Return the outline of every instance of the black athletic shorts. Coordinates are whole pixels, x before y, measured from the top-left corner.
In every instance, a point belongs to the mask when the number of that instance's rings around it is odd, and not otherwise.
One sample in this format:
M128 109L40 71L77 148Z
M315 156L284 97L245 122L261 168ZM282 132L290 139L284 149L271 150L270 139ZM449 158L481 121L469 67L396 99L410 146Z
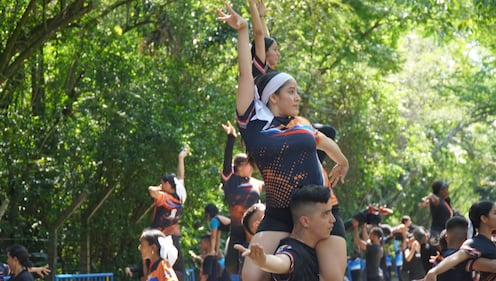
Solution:
M332 211L333 215L334 216L336 221L335 222L332 230L331 231L331 235L338 236L345 238L345 228L344 223L341 217L340 212L339 205L336 205L332 207Z
M278 231L290 233L292 232L293 224L291 213L289 208L267 208L263 219L257 229L257 233L264 231Z

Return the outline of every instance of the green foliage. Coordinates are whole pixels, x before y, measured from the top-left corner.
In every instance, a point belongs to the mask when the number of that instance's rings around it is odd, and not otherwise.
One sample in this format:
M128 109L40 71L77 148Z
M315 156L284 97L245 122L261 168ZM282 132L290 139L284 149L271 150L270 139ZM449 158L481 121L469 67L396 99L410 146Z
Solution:
M187 251L198 251L198 237L208 231L202 208L209 202L216 203L227 214L219 179L225 136L220 124L228 120L235 122L234 105L237 76L236 32L215 21L218 2L193 0L159 1L38 1L0 1L0 42L0 128L0 151L4 157L0 158L0 200L10 199L5 215L0 213L2 246L16 242L25 244L31 252L47 251L49 234L83 191L89 191L88 199L58 228L57 254L59 258L58 272L86 271L86 238L89 242L89 271L114 271L117 279L123 278L123 267L138 262L140 257L136 248L139 234L150 222L152 201L145 188L156 183L163 172L175 172L178 153L183 146L190 146L191 154L186 160L186 185L188 196L182 221L182 243L188 266L193 267ZM496 147L493 141L496 137L494 5L493 1L339 1L285 1L267 1L270 34L277 39L281 49L279 69L295 74L303 97L302 115L314 122L327 123L337 128L339 145L349 160L351 167L345 184L337 187L343 217L347 218L370 203L386 204L396 211L386 222L394 225L403 214L410 214L416 224L429 225L429 210L418 210L417 202L428 193L432 182L442 178L451 183L451 195L455 207L464 214L472 202L480 198L496 199L494 170ZM234 8L247 18L247 2L233 1ZM244 151L242 143L237 141L235 151ZM333 164L329 161L324 164L329 170Z

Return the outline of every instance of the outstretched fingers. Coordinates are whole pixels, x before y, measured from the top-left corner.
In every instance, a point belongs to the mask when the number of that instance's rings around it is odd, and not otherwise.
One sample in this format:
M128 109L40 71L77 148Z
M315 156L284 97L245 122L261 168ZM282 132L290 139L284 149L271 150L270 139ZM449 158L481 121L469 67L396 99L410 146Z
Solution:
M226 1L225 6L228 13L224 13L221 9L217 9L217 13L219 14L219 17L217 17L217 21L221 22L225 22L233 28L237 30L239 30L245 27L247 27L247 21L234 11L230 5L229 5Z

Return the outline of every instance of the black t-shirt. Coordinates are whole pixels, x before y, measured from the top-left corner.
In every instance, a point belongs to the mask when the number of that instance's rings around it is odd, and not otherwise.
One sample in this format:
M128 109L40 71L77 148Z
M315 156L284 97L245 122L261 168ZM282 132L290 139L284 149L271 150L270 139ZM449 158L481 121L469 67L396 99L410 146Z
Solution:
M472 260L474 260L480 257L485 258L492 259L496 259L496 246L491 240L486 237L482 235L479 235L475 237L464 242L464 243L460 249L471 256ZM496 280L496 273L486 272L481 272L480 280L483 281Z
M468 281L472 280L472 273L467 271L466 270L467 261L464 261L444 273L437 276L437 280L440 281ZM456 249L446 249L441 252L441 257L445 258L453 254L459 250Z
M380 276L379 272L380 262L383 255L383 249L381 245L373 244L368 243L366 247L366 273L367 279L376 279Z
M424 271L425 275L426 274L428 270L432 268L432 265L430 261L429 260L431 256L433 256L437 255L437 248L428 243L424 243L422 244L421 245L421 260Z
M272 274L273 280L298 281L319 281L319 268L315 249L293 238L289 237L281 240L275 254L285 254L290 258L291 262L289 273L284 275Z
M415 252L413 257L412 258L409 262L405 260L404 262L404 266L407 271L408 271L408 275L411 280L415 280L424 278L425 274L424 266L423 266L421 258L421 254L419 252Z
M31 273L27 270L23 270L22 272L15 276L11 276L11 279L8 280L12 281L34 281L34 279Z
M451 207L448 202L441 198L439 198L439 203L436 207L434 204L430 204L430 210L432 219L431 228L431 233L440 233L445 227L446 221L453 216L453 211Z

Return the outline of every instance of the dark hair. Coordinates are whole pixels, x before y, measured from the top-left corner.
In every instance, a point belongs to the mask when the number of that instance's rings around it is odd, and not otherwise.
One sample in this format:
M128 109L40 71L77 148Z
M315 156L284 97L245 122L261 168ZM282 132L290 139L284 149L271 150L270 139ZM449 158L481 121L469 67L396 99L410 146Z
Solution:
M466 229L468 228L468 222L464 217L460 216L455 216L449 219L448 219L445 225L445 229L448 231L450 230L459 228Z
M427 239L425 229L424 231L423 227L418 227L414 229L413 233L413 237L421 244L423 244L427 242Z
M238 166L239 166L244 163L248 162L249 164L248 157L245 153L239 153L234 156L233 165L234 172L236 173L237 171Z
M141 235L141 238L146 240L150 245L156 245L157 247L158 252L160 253L160 251L161 247L158 239L161 237L166 237L164 233L157 229L153 229L149 228L144 230Z
M455 243L460 244L464 242L462 241L465 241L467 237L468 227L468 222L464 217L460 216L454 216L447 221L445 226L445 233L449 233L450 244L451 243ZM447 243L446 237L445 236L441 234L441 236L440 243L444 241Z
M265 52L269 51L268 50L275 41L275 39L271 37L266 37L268 36L264 37ZM256 50L255 43L256 42L252 41L251 48L251 52L252 58L254 58L256 54Z
M440 181L435 181L432 185L432 190L433 194L438 195L441 190L441 189L450 187L449 186L449 185L446 181L442 180L438 180Z
M480 217L482 216L486 216L486 218L494 205L494 202L487 200L482 200L475 203L470 207L469 212L469 218L471 222L474 229L478 230L480 227L481 222ZM474 231L473 232L474 237L476 233L475 231Z
M218 207L214 204L212 203L210 203L206 205L204 209L204 212L210 216L212 218L218 215L219 211Z
M380 239L382 238L384 234L383 235L383 230L379 227L373 227L371 231L371 233L375 235Z
M244 213L241 221L244 228L249 234L254 235L256 234L250 229L250 223L251 219L256 212L257 211L261 209L260 206L265 206L261 203L255 203L247 209Z
M162 181L165 182L169 183L174 190L176 190L176 186L175 179L176 175L172 173L165 173L161 178Z
M262 99L262 95L263 91L272 78L281 73L282 72L276 71L271 71L259 76L255 79L255 82L254 82L257 87L259 95L260 95L260 99ZM280 88L275 91L274 94L278 94L280 89L285 85L283 83Z
M24 246L20 245L13 245L7 248L7 252L11 257L15 257L23 267L32 268L33 264L29 258L29 254L27 250Z
M406 215L402 217L401 222L403 224L407 223L406 222L411 220L410 216Z
M293 221L297 221L301 211L303 209L310 204L323 203L327 203L330 197L330 192L328 188L320 185L315 185L311 184L295 188L292 192L290 206L291 213L293 217Z
M332 139L333 140L335 140L336 134L336 129L333 127L329 125L319 124L321 123L317 123L313 124L313 127L324 134L326 136ZM326 158L326 154L324 151L318 150L317 151L318 157L320 162L322 163L325 159Z

